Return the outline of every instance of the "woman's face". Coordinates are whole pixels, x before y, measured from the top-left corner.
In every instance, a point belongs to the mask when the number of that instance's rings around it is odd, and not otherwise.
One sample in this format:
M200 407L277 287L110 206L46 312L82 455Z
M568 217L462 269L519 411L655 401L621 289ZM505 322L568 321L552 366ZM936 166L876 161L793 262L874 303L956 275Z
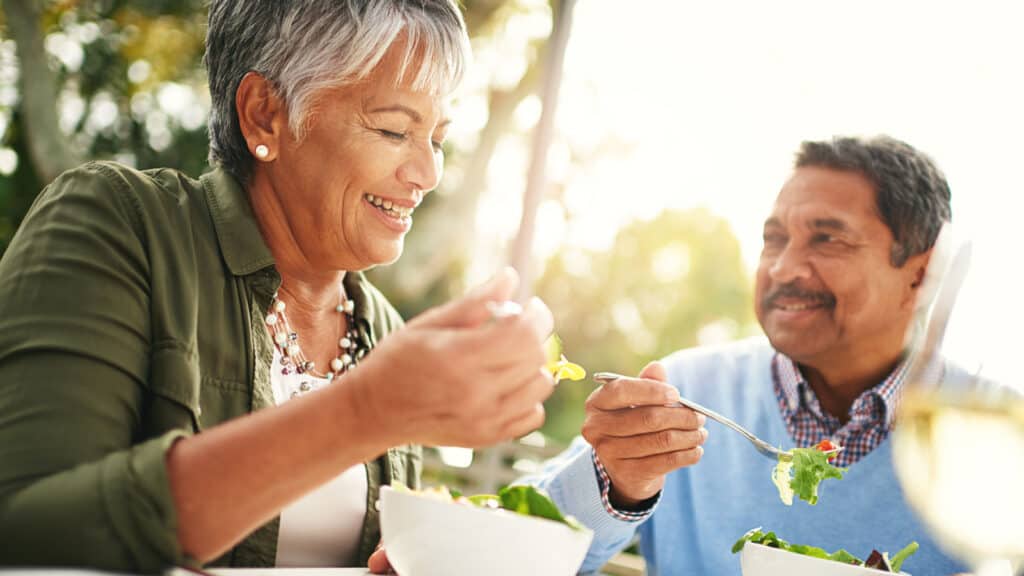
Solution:
M402 253L405 236L412 226L412 212L441 179L443 159L442 145L447 132L446 97L416 91L395 81L400 67L393 49L366 80L358 85L323 91L311 106L305 137L297 142L289 133L282 145L270 177L296 247L313 270L359 270L395 261Z

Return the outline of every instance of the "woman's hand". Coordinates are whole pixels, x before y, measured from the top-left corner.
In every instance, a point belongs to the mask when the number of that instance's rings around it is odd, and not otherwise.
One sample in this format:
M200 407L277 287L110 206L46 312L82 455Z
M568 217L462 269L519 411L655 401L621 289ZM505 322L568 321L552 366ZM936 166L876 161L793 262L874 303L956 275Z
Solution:
M553 326L551 311L537 298L526 303L521 314L494 320L487 303L509 300L518 284L518 278L512 269L506 269L490 281L449 304L429 310L387 338L349 375L355 400L374 422L389 429L382 432L397 444L414 443L433 445L485 446L522 435L539 427L544 421L543 401L553 392L553 378L545 368L546 359L543 343Z
M388 560L385 549L379 545L368 560L368 570L374 574L388 574L393 572L393 569Z

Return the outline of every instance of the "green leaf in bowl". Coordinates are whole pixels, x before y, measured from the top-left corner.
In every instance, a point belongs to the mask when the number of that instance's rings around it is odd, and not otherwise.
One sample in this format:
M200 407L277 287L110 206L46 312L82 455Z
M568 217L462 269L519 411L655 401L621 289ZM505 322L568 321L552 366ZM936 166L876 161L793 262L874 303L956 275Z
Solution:
M502 508L525 515L544 518L565 524L574 529L582 529L582 525L574 517L563 515L548 495L541 490L532 486L520 485L503 487L498 494Z

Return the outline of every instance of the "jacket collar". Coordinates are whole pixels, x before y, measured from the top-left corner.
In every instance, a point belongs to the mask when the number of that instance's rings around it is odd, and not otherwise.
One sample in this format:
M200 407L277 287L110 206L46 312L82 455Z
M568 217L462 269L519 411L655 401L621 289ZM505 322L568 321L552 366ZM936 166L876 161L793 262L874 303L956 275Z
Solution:
M245 190L233 176L221 168L217 168L200 177L206 195L221 251L232 274L239 276L250 274L274 264L274 259L262 236Z
M373 297L371 293L374 289L366 278L362 272L354 271L346 272L343 280L343 284L346 294L353 302L355 308L354 313L355 317L365 322L369 328L375 326L376 320L375 309L373 305ZM380 337L376 333L375 338Z

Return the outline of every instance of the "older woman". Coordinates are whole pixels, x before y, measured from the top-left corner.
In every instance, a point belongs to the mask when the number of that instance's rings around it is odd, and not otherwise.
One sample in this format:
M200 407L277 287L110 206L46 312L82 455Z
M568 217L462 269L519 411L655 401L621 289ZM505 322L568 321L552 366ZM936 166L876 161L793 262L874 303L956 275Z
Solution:
M380 484L419 481L419 444L483 445L537 428L553 381L543 370L542 340L551 327L550 311L535 300L519 316L491 321L487 303L508 299L517 279L508 271L459 301L428 312L400 330L400 317L358 271L399 258L414 210L440 178L448 96L465 66L468 43L461 16L451 0L392 1L382 0L212 0L206 55L213 105L210 122L212 171L196 181L172 170L137 171L110 163L91 163L62 175L42 193L0 264L0 564L84 565L109 569L150 570L185 562L243 566L364 564L379 538L375 505Z

